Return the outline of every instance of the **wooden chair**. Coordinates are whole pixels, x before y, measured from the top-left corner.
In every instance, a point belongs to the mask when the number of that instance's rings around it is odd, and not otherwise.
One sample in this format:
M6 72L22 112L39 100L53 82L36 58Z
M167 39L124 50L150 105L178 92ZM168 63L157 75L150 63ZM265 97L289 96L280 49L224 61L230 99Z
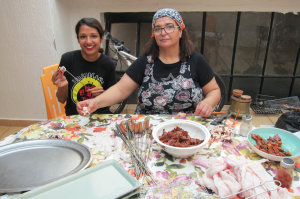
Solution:
M51 80L53 74L58 68L59 64L53 64L55 65L48 66L43 68L43 75L41 75L41 80L44 94L45 102L47 113L47 118L49 119L53 119L58 117L62 117L66 115L65 112L65 104L62 104L57 100L56 95L57 87L54 85L53 84Z

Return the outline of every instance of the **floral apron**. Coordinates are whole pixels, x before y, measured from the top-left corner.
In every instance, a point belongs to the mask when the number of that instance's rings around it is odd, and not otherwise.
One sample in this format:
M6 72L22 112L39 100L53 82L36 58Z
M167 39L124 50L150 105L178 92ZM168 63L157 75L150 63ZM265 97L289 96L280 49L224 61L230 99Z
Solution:
M153 76L154 62L151 57L152 56L147 56L147 62L144 75L143 82L138 92L138 98L139 102L136 109L135 114L178 114L179 112L190 113L194 113L196 107L199 102L202 101L202 89L199 87L197 87L192 79L190 68L190 64L186 62L181 63L180 73L177 77L173 77L171 72L167 78L161 78L161 80L156 80Z

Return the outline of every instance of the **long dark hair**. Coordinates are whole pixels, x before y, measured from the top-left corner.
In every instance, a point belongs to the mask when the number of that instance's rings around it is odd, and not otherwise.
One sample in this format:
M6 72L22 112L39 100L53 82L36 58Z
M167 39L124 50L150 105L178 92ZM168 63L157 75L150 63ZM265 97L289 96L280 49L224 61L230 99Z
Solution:
M179 55L181 63L186 61L186 57L192 55L194 51L195 50L194 45L190 39L189 36L188 31L187 33L186 29L183 29L182 34L182 36L179 41L180 52ZM153 37L147 42L143 49L143 52L147 55L151 55L153 60L159 57L159 47L156 42L155 38Z
M104 34L104 31L100 23L97 19L93 18L81 18L83 19L79 20L75 27L75 29L76 35L78 40L79 38L78 36L80 28L82 25L86 25L92 28L95 28L98 32L100 36L100 41ZM100 47L100 49L98 51L101 53L103 53L104 50Z

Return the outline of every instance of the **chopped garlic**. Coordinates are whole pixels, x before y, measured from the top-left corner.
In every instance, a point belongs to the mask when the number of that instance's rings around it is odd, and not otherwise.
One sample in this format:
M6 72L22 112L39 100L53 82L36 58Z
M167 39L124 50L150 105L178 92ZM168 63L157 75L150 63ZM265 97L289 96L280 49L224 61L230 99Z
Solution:
M88 107L83 107L83 111L84 115L89 115L90 114L88 110Z
M60 66L59 69L61 72L65 72L66 70L67 69L63 66Z
M180 112L177 114L179 117L185 117L186 115L186 113L182 112L184 113Z

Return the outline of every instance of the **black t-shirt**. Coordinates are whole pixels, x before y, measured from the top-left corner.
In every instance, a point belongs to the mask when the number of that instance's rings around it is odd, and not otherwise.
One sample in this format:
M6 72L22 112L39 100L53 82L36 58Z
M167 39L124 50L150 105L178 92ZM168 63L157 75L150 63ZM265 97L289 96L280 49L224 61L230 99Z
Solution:
M81 50L76 50L63 54L60 62L59 66L65 66L66 70L67 70L84 84L86 85L84 86L79 82L78 82L70 75L66 71L64 74L68 82L68 95L67 102L65 107L66 115L74 115L78 114L76 107L76 103L87 99L94 98L87 90L98 86L102 86L105 91L110 87L116 83L116 77L115 68L113 63L111 59L107 56L103 54L99 57L96 61L92 62L87 61L82 57ZM104 107L106 108L101 108L95 111L95 113L110 113L109 107Z
M209 64L206 60L203 55L195 51L190 57L187 57L187 64L191 66L191 76L196 86L203 87L213 79L214 73L211 68ZM158 58L154 60L154 64L153 75L155 79L167 78L171 73L175 77L179 75L181 64L181 62L170 64L165 64ZM141 85L143 81L144 74L147 61L147 55L143 54L126 70L126 74L134 81L139 85Z

